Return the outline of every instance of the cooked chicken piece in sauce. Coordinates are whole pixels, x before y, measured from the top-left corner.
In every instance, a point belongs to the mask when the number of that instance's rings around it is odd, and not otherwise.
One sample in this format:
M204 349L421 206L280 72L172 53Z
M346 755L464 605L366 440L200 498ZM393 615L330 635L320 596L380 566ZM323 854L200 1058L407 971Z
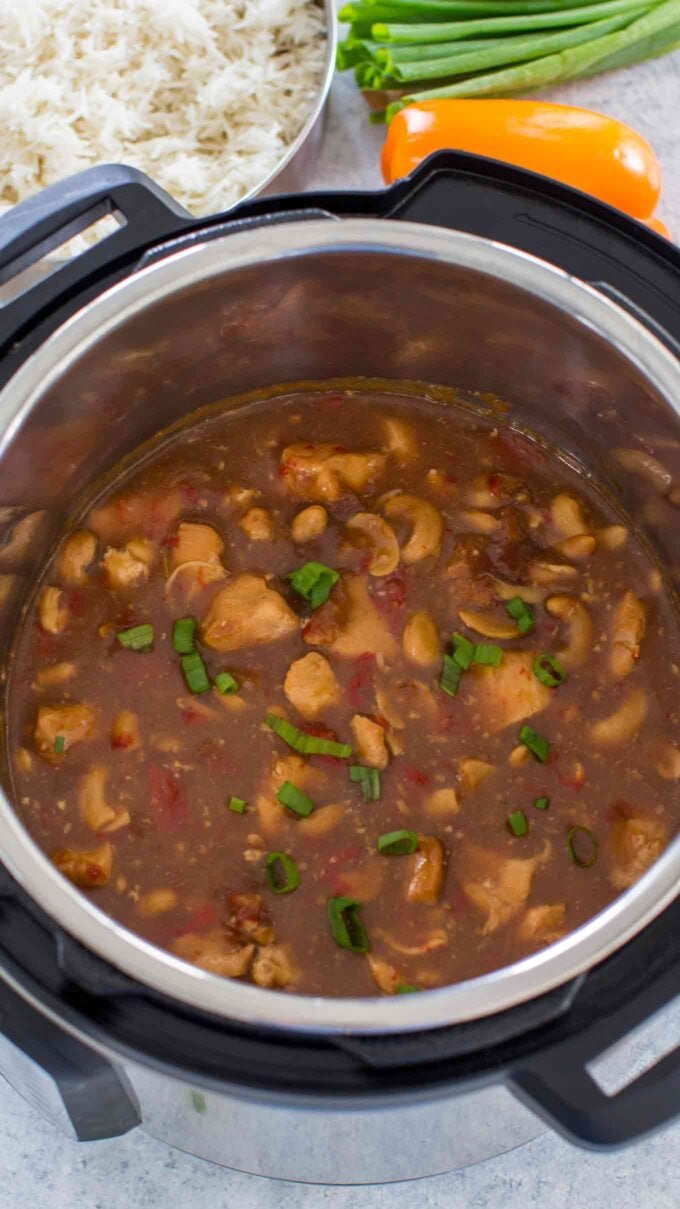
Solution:
M306 444L296 443L284 448L280 462L280 473L287 492L296 499L335 502L347 491L359 494L371 488L383 473L385 466L385 455L376 451L360 452L350 451L329 443Z
M304 718L315 718L331 705L340 700L340 689L332 666L324 656L317 652L311 652L290 665L284 681L284 693L292 705Z
M244 647L277 641L293 633L299 626L298 619L281 595L268 585L264 577L246 573L234 577L214 596L202 623L202 638L207 646L222 652L234 651Z

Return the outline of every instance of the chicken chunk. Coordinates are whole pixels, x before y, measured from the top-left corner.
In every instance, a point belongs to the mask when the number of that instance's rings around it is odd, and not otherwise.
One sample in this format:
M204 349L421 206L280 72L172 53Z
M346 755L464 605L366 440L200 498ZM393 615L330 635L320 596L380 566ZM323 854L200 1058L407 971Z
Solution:
M59 588L52 586L46 586L41 593L38 606L38 618L41 629L47 633L54 634L63 633L69 623L70 613L64 592Z
M204 933L185 933L176 938L172 947L175 954L181 958L211 973L226 977L241 977L247 972L255 951L255 944L239 944L220 928L216 928Z
M315 718L329 706L338 701L340 696L339 686L332 668L327 659L318 652L311 652L305 656L293 662L287 672L283 686L285 695L297 711L305 718Z
M631 817L618 819L613 825L610 838L612 865L609 878L617 889L624 889L632 885L657 860L664 850L668 842L667 830L660 820L651 816L639 814Z
M459 775L461 783L464 789L471 791L478 787L493 770L494 766L486 761L471 757L466 757L459 760Z
M386 735L384 727L370 718L356 713L349 722L354 736L356 756L359 762L365 765L379 769L385 769L389 762L389 753L386 742Z
M546 708L551 700L551 690L542 684L533 673L534 653L530 652L505 650L501 664L497 667L485 666L474 666L465 681L464 691L469 691L471 704L484 720L489 730L494 733L530 717Z
M550 944L559 939L566 932L566 907L564 903L536 906L528 909L519 924L517 934L521 940L544 944Z
M329 600L315 612L303 632L303 638L308 644L325 646L338 656L345 658L356 658L367 652L392 658L397 653L397 645L386 622L376 608L361 576L344 576Z
M165 535L167 528L181 513L186 506L186 497L178 487L170 490L157 490L145 489L115 497L91 512L88 519L88 527L103 541L111 544L120 539L121 534L141 533L159 538Z
M58 663L42 668L37 672L33 687L40 690L61 685L67 682L75 676L76 672L76 665L68 661L63 661Z
M276 939L269 912L266 908L262 894L252 892L230 893L227 898L228 925L243 941L270 944Z
M436 836L418 835L418 848L413 857L413 868L407 890L407 897L409 901L433 905L439 900L443 888L444 876L444 846Z
M313 767L299 755L291 753L285 756L276 756L271 769L257 798L257 807L261 831L268 836L282 829L288 820L286 810L277 799L278 792L285 782L289 781L304 792L312 796L325 782L325 775L320 769Z
M51 860L61 873L76 885L82 888L95 888L107 884L110 879L113 865L114 850L112 844L107 842L91 850L59 849L52 853Z
M235 577L214 596L202 624L202 638L207 645L216 650L226 652L253 645L276 641L293 633L298 628L299 620L280 594L269 587L264 577L245 573Z
M284 448L280 463L280 472L287 490L294 498L318 502L337 501L344 492L360 493L370 490L385 468L385 455L376 451L353 452L329 443L308 444L296 443Z
M102 558L105 578L109 587L119 590L131 587L148 578L156 553L156 548L152 542L142 537L131 538L122 548L108 547Z
M63 580L69 583L79 583L84 581L86 577L86 569L95 557L97 546L97 540L95 535L85 530L72 533L67 539L62 546L57 565L58 573Z
M133 712L126 709L116 715L111 730L111 745L114 749L129 750L137 750L140 746L140 732L138 716Z
M274 534L274 528L271 515L267 510L261 507L252 507L242 516L238 523L239 526L251 541L271 541Z
M477 847L468 848L463 855L459 868L460 881L464 893L486 917L482 931L485 935L491 933L517 915L527 901L535 871L548 857L550 850L548 845L543 853L531 858L509 858L498 852Z
M102 831L109 832L117 830L129 824L130 820L129 812L123 807L111 805L107 800L106 791L108 776L108 768L104 765L96 765L81 777L78 792L78 803L80 815L84 823L94 831Z
M39 707L34 735L36 749L43 758L51 762L58 762L72 746L90 737L93 733L95 725L95 710L88 704L69 704L56 706L48 705Z
M252 963L252 976L256 984L261 987L282 989L294 983L299 977L299 972L294 965L285 946L273 944L269 944L259 950Z
M199 522L183 522L178 526L171 552L171 566L173 570L186 563L198 563L219 564L224 550L224 543L219 533L210 525Z
M373 979L380 990L387 994L396 994L398 986L404 981L399 975L395 967L390 963L369 953L367 959Z

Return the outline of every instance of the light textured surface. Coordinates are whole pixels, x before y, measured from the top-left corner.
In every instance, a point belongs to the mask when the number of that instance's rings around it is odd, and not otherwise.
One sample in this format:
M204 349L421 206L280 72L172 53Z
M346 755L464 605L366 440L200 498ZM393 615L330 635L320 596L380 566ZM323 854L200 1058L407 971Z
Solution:
M139 1129L124 1139L82 1146L67 1140L41 1121L0 1078L0 1203L4 1209L159 1209L195 1207L205 1209L386 1209L542 1209L676 1209L680 1203L680 1125L619 1154L602 1156L576 1151L550 1133L514 1152L460 1172L419 1182L366 1189L305 1187L238 1175L193 1159L145 1136ZM680 238L680 138L676 121L680 106L680 54L629 71L551 91L549 97L600 109L635 124L654 143L664 167L665 187L663 215ZM378 155L383 132L367 125L364 106L349 76L335 81L326 141L310 187L374 188L379 185Z

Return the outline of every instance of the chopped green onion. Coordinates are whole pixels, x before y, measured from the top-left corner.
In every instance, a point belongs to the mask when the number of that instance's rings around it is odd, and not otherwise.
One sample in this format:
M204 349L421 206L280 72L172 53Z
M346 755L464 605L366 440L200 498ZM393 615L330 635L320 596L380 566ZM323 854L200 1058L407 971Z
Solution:
M295 786L290 782L286 780L277 793L277 798L280 803L295 813L303 817L309 816L315 808L315 804L311 798Z
M453 698L457 693L463 669L453 656L445 653L443 657L443 665L442 674L440 680L440 688Z
M265 864L265 877L267 884L272 891L277 894L289 893L298 888L301 883L300 873L296 861L287 854L280 852L272 852L267 857Z
M228 672L221 672L216 675L214 683L218 690L223 695L229 695L237 691L239 687L238 681Z
M379 835L377 842L377 850L381 853L388 855L406 855L415 852L418 846L418 834L406 828Z
M210 683L205 664L200 654L194 652L181 657L181 666L187 686L190 692L198 695L210 691Z
M202 1093L192 1092L192 1100L193 1106L196 1112L201 1114L207 1112L207 1106L205 1097Z
M142 624L126 630L118 632L116 636L119 643L127 649L137 652L147 652L153 649L154 633L154 627L150 624Z
M274 714L268 714L265 720L267 726L281 738L294 750L302 754L322 754L334 756L338 758L347 758L353 753L350 745L307 734L301 731L294 725Z
M332 589L339 579L339 573L319 562L309 562L294 572L286 576L295 592L308 601L314 610L327 601Z
M566 673L564 669L557 658L549 653L541 653L535 659L533 665L533 670L534 674L541 683L549 687L556 687L562 684L566 678Z
M468 670L475 658L475 645L463 635L459 633L452 634L454 649L453 658L462 670Z
M509 615L516 621L518 630L520 634L525 634L531 631L535 625L535 616L533 608L517 595L506 603L506 609Z
M503 653L502 648L495 644L481 643L476 645L474 656L474 664L497 667L501 664Z
M358 953L366 953L369 949L369 942L367 933L359 915L363 905L360 901L347 897L335 897L329 899L327 906L330 928L334 939L339 946Z
M513 834L518 837L526 835L529 830L529 824L525 814L521 809L509 815L507 819L508 825Z
M519 734L519 739L531 752L539 761L544 762L547 760L550 750L550 745L549 741L539 734L530 726L525 724L521 728Z
M64 754L65 750L65 735L57 735L54 741L54 752L59 755Z
M381 791L380 773L378 769L357 765L351 765L349 769L350 781L361 784L364 799L368 801L380 799Z
M173 647L176 653L181 655L193 653L195 648L195 635L197 623L193 618L183 618L175 621L173 629Z
M546 796L542 796L535 799L533 805L535 809L540 810L547 810L549 806L550 802L550 798Z
M422 989L414 984L401 984L396 987L395 992L397 995L416 993Z
M567 847L572 860L579 868L589 868L596 862L598 853L598 843L591 831L583 826L577 825L570 827L567 838ZM581 851L576 849L577 837L586 836L585 846L582 841L578 840Z
M246 801L237 797L232 796L229 801L228 806L229 810L235 813L240 814L245 813L247 805Z

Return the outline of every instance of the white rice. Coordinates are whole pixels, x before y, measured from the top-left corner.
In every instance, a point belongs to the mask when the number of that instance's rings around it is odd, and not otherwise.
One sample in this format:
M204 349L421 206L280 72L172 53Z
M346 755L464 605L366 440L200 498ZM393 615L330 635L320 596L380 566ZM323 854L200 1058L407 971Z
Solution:
M323 8L313 0L0 0L0 209L4 209L64 177L98 163L123 162L145 171L196 215L211 213L231 205L270 175L305 123L321 82L327 49Z

